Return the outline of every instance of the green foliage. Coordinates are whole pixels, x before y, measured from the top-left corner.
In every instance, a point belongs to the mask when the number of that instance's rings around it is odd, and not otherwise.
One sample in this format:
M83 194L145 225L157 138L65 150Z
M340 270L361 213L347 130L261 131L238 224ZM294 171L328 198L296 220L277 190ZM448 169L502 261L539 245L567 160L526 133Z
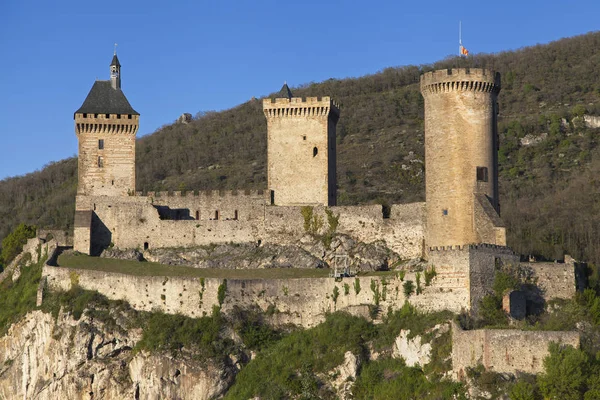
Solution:
M315 214L313 206L303 206L301 209L301 213L303 217L304 221L304 231L312 236L317 236L323 226L323 218L320 216Z
M513 385L513 386L510 390L509 395L511 400L541 400L537 388L534 384L524 381L519 381Z
M27 241L27 239L35 237L36 231L36 227L27 225L23 223L21 223L9 234L2 240L0 258L4 265L8 265L17 255L21 253L23 246Z
M378 306L380 302L381 296L380 290L379 283L372 279L370 284L370 288L373 294L374 302L375 306Z
M582 351L569 346L562 346L552 342L549 346L549 354L544 360L544 373L538 376L539 385L541 392L545 398L568 400L580 400L585 391L586 379L587 381L588 358L586 354Z
M337 286L334 286L332 297L335 305L339 296L339 290Z
M71 271L69 275L70 277L71 288L75 288L75 287L79 286L79 281L80 277L79 274L74 271Z
M313 328L294 332L260 352L257 358L240 371L234 384L226 394L225 399L246 399L258 396L262 398L296 398L308 393L322 398L321 393L315 394L318 386L320 389L318 374L331 370L343 362L345 351L351 351L355 354L363 354L366 349L366 344L375 334L375 327L363 319L343 313L335 313L327 316L325 322ZM331 333L333 332L343 332L343 336Z
M505 293L509 291L518 289L520 286L520 281L518 277L514 274L509 273L501 270L497 270L495 276L493 287L493 289L496 295L501 298Z
M407 281L403 283L403 291L404 295L407 299L414 293L415 287L413 281L409 280L407 280Z
M429 381L421 369L407 367L402 359L385 358L380 360L368 362L363 368L356 382L353 392L355 399L407 399L465 399L465 390L462 384L452 382L448 380Z
M432 280L437 274L435 269L436 268L432 266L432 267L424 271L425 285L425 286L429 286Z
M258 308L246 309L235 305L231 313L231 317L233 327L240 336L245 346L250 349L255 350L260 350L274 343L281 338L281 334L267 325L264 320L262 312Z
M339 224L339 221L340 215L335 215L331 209L327 208L326 207L325 212L327 217L328 225L328 233L333 234L335 233Z
M350 288L348 284L346 283L345 282L343 286L344 288L344 295L348 295L350 291Z
M405 270L401 270L398 272L398 276L401 281L405 281L404 280L406 274L406 271Z
M418 295L422 293L421 282L421 274L422 273L418 272L416 274L416 294Z
M356 296L357 295L360 293L361 289L360 281L359 278L355 278L353 285Z
M219 285L217 293L217 297L219 305L220 307L224 303L226 295L227 289L227 279L224 279L222 283Z
M21 266L21 275L14 283L9 275L0 285L0 336L4 335L11 324L18 321L24 315L35 308L38 285L41 277L41 271L46 259L42 259L38 263L25 267Z

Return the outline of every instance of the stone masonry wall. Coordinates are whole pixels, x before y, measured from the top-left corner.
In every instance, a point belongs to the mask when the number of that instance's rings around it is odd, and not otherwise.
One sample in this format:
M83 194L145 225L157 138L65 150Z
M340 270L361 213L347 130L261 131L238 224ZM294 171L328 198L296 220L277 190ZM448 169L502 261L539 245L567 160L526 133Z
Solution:
M578 348L580 343L579 333L575 331L530 331L485 329L468 331L464 331L453 321L452 332L452 363L454 376L462 381L466 375L466 368L475 367L480 364L488 370L500 373L513 373L521 372L535 374L543 372L543 360L548 354L548 345L552 342L560 343Z
M323 321L326 312L341 310L354 311L376 303L375 298L378 292L382 311L399 309L405 302L403 283L409 280L416 282L415 273L407 273L403 281L394 276L345 278L338 282L331 278L265 279L227 279L227 291L222 308L226 313L235 306L257 305L264 311L273 306L278 312L275 317L279 323L291 323L307 327L313 326ZM218 305L218 287L223 284L223 279L211 278L137 276L89 270L72 269L45 265L43 272L49 290L69 290L74 279L85 289L97 291L111 299L121 299L129 302L133 308L146 311L157 309L167 313L179 313L191 317L198 317L212 312L212 307ZM460 310L462 298L454 293L446 293L441 297L435 279L431 286L426 286L421 278L423 294L410 296L409 301L418 307L427 310ZM333 300L336 286L338 293L337 300ZM355 285L358 280L359 290Z
M548 300L556 298L567 299L572 299L576 292L575 271L575 267L573 262L565 263L541 262L532 262L530 263L522 263L522 266L532 270L534 278L537 280L537 284L544 293L544 298Z
M86 224L78 224L79 219L83 220L85 210L92 210L103 226L96 224L95 229L103 232L92 232L93 241L111 243L120 248L143 248L147 244L148 248L169 247L186 247L227 242L269 242L279 244L294 244L305 235L303 215L299 206L271 206L265 204L265 195L261 192L241 192L211 192L185 196L150 193L146 196L78 196L76 206L75 247L79 252L89 245L86 241L86 230L90 223L86 218ZM338 233L346 234L360 241L369 242L384 240L389 248L405 259L418 258L423 255L424 215L424 202L392 206L390 218L383 218L382 207L377 205L330 208L334 215L339 215ZM324 207L314 207L314 213L323 220L323 232L328 229L327 218ZM161 213L180 216L178 220L161 219Z

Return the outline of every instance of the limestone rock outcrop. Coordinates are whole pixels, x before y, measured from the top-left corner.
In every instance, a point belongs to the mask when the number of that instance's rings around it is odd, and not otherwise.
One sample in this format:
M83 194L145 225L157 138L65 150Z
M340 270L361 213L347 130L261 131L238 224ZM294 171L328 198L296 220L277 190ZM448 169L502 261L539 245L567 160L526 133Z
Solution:
M50 314L39 311L33 311L11 327L6 335L0 339L0 399L37 399L41 400L68 399L154 399L167 398L190 399L209 399L224 393L234 378L234 369L205 362L202 368L188 356L179 356L175 359L166 354L148 354L131 351L142 334L138 329L126 331L117 327L109 328L101 322L84 315L77 321L70 314L60 313L56 319Z

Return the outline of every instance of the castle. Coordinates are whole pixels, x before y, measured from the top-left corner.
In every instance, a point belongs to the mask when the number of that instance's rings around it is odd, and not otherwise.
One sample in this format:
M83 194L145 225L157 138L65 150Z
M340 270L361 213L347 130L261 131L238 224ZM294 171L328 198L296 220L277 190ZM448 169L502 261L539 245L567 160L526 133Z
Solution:
M389 215L378 205L336 206L336 125L340 116L339 106L329 97L295 98L286 83L275 98L263 99L263 111L267 120L268 184L265 191L149 192L145 194L135 191L135 138L139 125L139 114L130 105L121 89L121 65L115 53L110 66L110 80L95 82L83 104L73 115L79 143L79 182L76 201L74 236L74 250L95 256L109 246L144 249L167 247L187 247L217 243L240 242L293 244L306 235L302 208L310 206L318 216L329 210L340 217L337 231L364 242L381 240L402 259L424 258L437 269L436 290L445 308L456 310L473 308L490 289L497 266L503 263L518 263L519 257L506 247L505 228L499 216L498 185L497 97L500 91L500 75L484 69L451 69L422 74L420 85L425 104L426 203L391 205Z

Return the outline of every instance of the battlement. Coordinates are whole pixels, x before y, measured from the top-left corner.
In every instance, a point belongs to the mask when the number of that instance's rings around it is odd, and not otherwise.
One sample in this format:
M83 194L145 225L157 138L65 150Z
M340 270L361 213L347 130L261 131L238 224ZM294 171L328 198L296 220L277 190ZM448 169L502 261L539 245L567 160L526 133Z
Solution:
M459 251L477 249L493 249L502 251L504 253L516 254L509 247L492 244L484 243L480 243L478 244L453 245L445 246L436 246L428 248L429 252L440 252Z
M77 134L118 134L120 133L136 135L139 127L139 115L127 114L98 114L76 113L75 116L75 129Z
M164 197L264 197L264 190L207 190L205 191L184 191L186 192L178 191L149 191L145 193L141 191L136 191L134 196L143 197L153 197L157 198Z
M499 93L501 86L500 74L487 69L473 68L457 68L455 69L447 69L428 72L421 75L420 82L421 91L423 94L434 93L439 93L457 91L465 91L490 92Z
M324 97L311 97L275 98L271 98L263 99L263 107L264 113L267 118L284 117L304 117L327 116L331 113L339 117L339 104L333 100L328 96Z

